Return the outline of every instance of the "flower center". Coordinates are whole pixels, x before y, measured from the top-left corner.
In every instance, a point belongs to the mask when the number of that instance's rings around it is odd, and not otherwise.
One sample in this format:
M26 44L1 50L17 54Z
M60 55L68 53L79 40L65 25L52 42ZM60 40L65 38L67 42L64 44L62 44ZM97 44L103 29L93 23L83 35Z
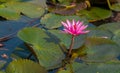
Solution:
M72 27L74 27L75 30L76 28L76 24Z

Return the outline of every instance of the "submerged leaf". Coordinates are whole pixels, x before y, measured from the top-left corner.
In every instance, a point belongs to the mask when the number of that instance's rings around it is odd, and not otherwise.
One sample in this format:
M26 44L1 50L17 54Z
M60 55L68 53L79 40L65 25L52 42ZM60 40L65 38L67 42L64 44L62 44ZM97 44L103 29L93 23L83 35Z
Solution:
M85 2L80 2L82 3L77 4L64 7L57 7L57 6L53 8L53 6L51 10L50 8L51 8L49 5L49 10L54 13L62 15L74 15L75 14L80 10L87 8L87 6Z

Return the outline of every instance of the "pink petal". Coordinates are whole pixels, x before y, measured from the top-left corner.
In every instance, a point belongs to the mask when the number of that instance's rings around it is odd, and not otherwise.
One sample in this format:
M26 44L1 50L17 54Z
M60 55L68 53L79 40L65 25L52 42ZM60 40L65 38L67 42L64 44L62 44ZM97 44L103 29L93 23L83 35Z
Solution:
M78 25L80 22L81 21L77 21L76 24Z
M83 31L77 32L80 34L84 34L90 32L88 29L87 31Z
M90 31L87 31L83 30L89 26L87 25L83 25L83 22L79 21L76 22L73 18L72 22L71 22L68 20L67 19L65 24L65 22L61 22L64 27L64 31L62 32L66 33L77 36L78 35L88 33Z
M84 22L80 22L77 26L76 32L77 31L81 28L81 27L83 23Z
M61 22L64 27L68 28L68 26L65 22Z
M80 28L80 30L83 30L89 26L87 25L82 25Z
M72 23L71 31L72 30L75 34L77 26L77 25L75 20L73 18Z
M67 33L72 34L74 34L72 32L66 29L63 30Z
M66 20L68 27L70 28L72 24L71 24L69 20Z
M72 25L75 25L75 20L73 18L72 23Z

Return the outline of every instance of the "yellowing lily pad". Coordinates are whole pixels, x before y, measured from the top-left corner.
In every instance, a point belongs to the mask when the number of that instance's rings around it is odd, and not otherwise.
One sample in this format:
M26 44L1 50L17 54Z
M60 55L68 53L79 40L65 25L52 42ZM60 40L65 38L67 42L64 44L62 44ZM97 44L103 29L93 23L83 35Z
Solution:
M116 4L112 4L111 9L115 11L120 11L120 3L114 3Z

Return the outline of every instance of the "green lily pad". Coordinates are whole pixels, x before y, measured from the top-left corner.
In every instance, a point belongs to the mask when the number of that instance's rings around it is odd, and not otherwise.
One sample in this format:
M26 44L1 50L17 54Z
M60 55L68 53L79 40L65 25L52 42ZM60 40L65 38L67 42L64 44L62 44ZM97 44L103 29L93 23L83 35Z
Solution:
M21 17L20 16L19 14L21 14L16 11L8 8L0 8L0 16L1 16L9 20L15 20Z
M57 67L61 66L61 62L64 58L64 54L61 49L62 49L62 48L59 43L59 39L58 41L57 38L53 35L47 32L46 32L43 30L39 28L26 28L22 29L20 32L19 30L18 36L24 41L28 43L33 45L32 47L34 52L35 52L40 64L41 65L48 69L50 69L57 68Z
M119 73L120 72L119 67L120 69L120 62L116 63L112 62L114 63L93 63L91 64L87 63L89 64L82 63L84 64L75 62L74 63L70 65L69 63L66 67L67 69L65 70L61 70L57 73L62 73L63 71L67 71L63 73L73 73L71 72L73 71L75 73ZM68 71L69 71L70 72L68 72Z
M80 10L76 15L80 16L81 17L86 18L90 21L95 21L104 19L109 18L112 14L113 13L109 10L104 9L96 7L91 7L89 10L85 9L84 10Z
M19 13L22 13L27 16L33 18L40 17L44 14L45 10L42 8L36 5L31 3L19 2L9 2L4 5L8 6L6 7L12 10L14 10Z
M119 52L120 50L119 49L120 47L113 41L109 39L97 37L91 37L87 38L85 43L85 47L82 48L85 50L82 50L86 52L86 57L85 55L82 59L89 62L102 62L110 60L112 60L118 57L120 53Z
M82 19L78 16L72 15L74 16L63 16L55 14L49 13L50 14L46 14L43 18L42 16L41 23L41 24L45 24L46 27L50 29L54 28L58 28L58 27L62 26L61 21L66 21L66 19L72 20L73 19L77 20L75 21L79 20L84 21L85 24L89 24L88 23L85 19Z
M120 46L120 29L118 30L114 33L114 35L112 39L114 41Z
M6 70L6 73L47 73L47 72L44 67L40 66L39 64L34 62L30 60L25 59L21 59L19 60L15 60L11 62L8 66Z
M91 29L89 33L86 35L89 37L96 37L107 38L111 39L113 37L113 33L109 31L106 29L94 28L92 29Z
M115 11L120 11L120 3L116 3L111 5L111 9Z
M120 29L119 26L120 28L120 22L115 22L113 23L109 23L100 25L98 28L106 30L108 30L113 33L114 33L118 30Z
M43 8L47 8L46 1L47 0L30 0L27 2L31 3L36 4L42 7Z
M65 45L68 50L71 42L71 40L72 36L68 34L64 33L60 30L49 30L49 32L50 32L56 36L60 39L61 43ZM86 37L85 33L84 35L80 35L75 37L75 41L74 44L73 49L77 49L83 45L85 41Z

